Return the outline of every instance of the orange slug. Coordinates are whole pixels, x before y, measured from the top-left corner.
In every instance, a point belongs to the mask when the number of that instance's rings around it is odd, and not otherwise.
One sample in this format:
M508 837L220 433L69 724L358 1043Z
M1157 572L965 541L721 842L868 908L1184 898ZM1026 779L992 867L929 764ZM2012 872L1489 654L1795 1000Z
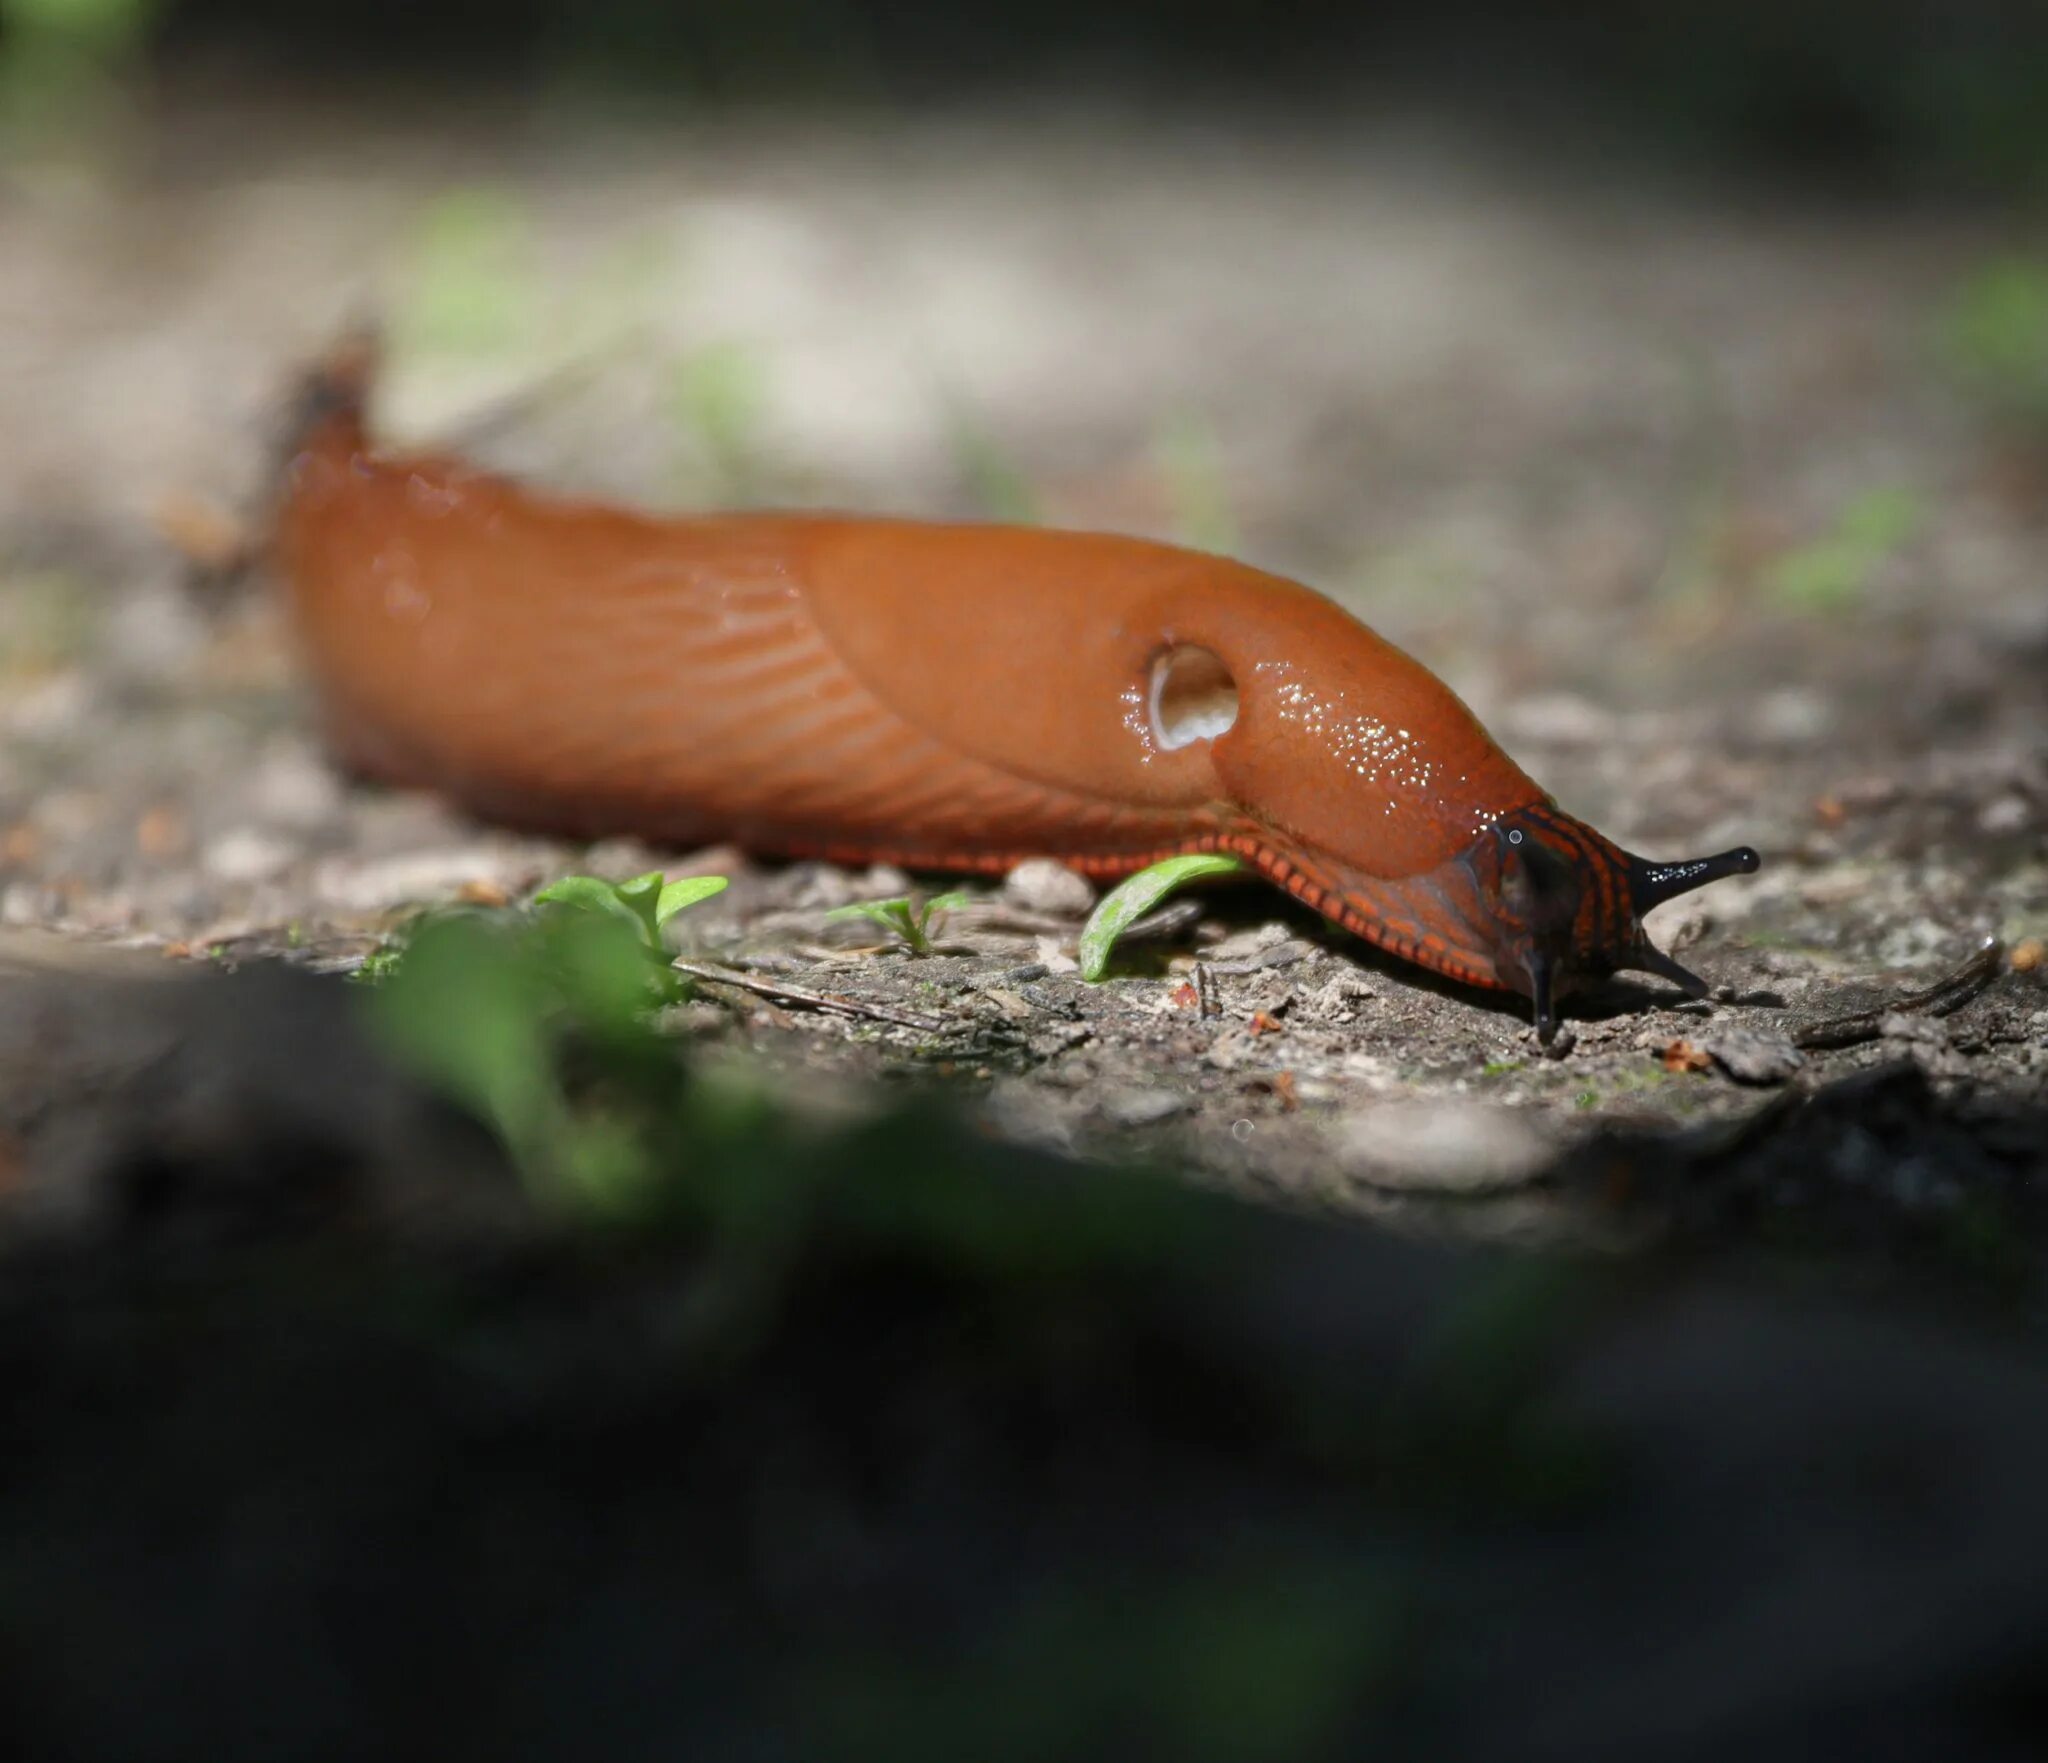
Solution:
M1525 994L1546 1040L1569 988L1619 968L1648 970L1701 995L1706 985L1648 942L1640 921L1659 902L1759 863L1750 848L1668 865L1638 859L1555 806L1438 679L1337 606L1301 585L1225 559L1128 537L968 524L751 512L671 519L539 496L449 458L379 454L362 419L370 355L339 355L311 388L278 507L274 554L334 750L351 768L398 784L431 787L484 818L577 836L629 834L664 842L734 841L765 854L989 872L1041 855L1107 879L1183 851L1230 851L1352 933L1457 982Z

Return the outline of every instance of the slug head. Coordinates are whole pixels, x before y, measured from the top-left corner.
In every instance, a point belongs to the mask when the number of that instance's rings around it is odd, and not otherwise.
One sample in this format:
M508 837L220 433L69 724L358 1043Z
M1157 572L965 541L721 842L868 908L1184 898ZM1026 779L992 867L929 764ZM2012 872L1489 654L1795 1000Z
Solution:
M1626 853L1590 828L1544 804L1508 813L1482 833L1464 859L1488 915L1494 967L1502 983L1524 989L1532 999L1539 1036L1547 1042L1557 1030L1557 1000L1579 984L1618 970L1648 971L1670 980L1695 997L1705 995L1708 985L1650 942L1641 921L1653 907L1719 878L1758 870L1761 860L1753 848L1741 847L1711 857L1659 864Z

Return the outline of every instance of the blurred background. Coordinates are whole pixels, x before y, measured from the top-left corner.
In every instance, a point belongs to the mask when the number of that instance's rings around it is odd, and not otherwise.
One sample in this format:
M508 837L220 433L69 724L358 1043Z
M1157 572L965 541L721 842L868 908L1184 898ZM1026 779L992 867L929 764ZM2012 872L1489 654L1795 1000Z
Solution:
M0 1390L0 1725L42 1755L233 1758L376 1746L430 1693L438 1749L574 1756L1726 1756L2034 1755L2047 1709L2041 1282L2048 1240L2048 10L1994 0L1356 4L549 0L0 0ZM471 1072L468 1100L557 1082L526 979L446 967L402 990L415 1057L364 1043L352 986L420 905L514 903L571 867L626 877L672 854L514 838L327 769L256 555L293 379L359 317L386 327L381 432L653 508L805 504L1122 529L1230 552L1328 590L1443 675L1564 805L1653 856L1757 843L1767 865L1664 914L1657 934L1727 989L1712 1018L1639 996L1587 1016L1570 1058L1540 1059L1516 1012L1418 986L1266 902L1218 909L1227 1021L1175 1017L1164 954L1087 989L1030 938L919 962L824 953L824 912L907 879L749 866L688 921L730 961L797 926L818 966L762 969L952 1015L944 1046L721 996L577 1069L577 1151L626 1151L661 1203L580 1236L426 1073ZM881 1080L970 1116L792 1138L793 1098ZM2012 955L1973 1014L1885 1014L1992 936ZM1307 1218L1072 1169L1074 1153L1197 1175ZM679 1044L695 1074L732 1052L756 1075L676 1100ZM1419 1245L1361 1220L1548 1250L1540 1256ZM996 975L1014 1038L962 1027Z

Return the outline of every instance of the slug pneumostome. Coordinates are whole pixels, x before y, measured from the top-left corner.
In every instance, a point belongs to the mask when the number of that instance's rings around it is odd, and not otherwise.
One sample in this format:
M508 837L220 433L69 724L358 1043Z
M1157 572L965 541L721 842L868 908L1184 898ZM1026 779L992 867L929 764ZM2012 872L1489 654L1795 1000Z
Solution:
M1126 537L970 524L756 513L668 519L540 496L446 457L380 455L363 430L368 352L339 355L308 395L278 510L276 558L334 749L352 768L392 782L436 788L478 815L536 829L684 843L727 839L768 854L996 872L1038 855L1108 878L1183 851L1229 851L1368 942L1459 982L1526 994L1546 1038L1569 987L1618 968L1648 970L1700 995L1705 985L1648 942L1642 916L1672 896L1759 864L1750 848L1664 865L1632 856L1555 806L1439 680L1338 607L1305 587L1222 558Z

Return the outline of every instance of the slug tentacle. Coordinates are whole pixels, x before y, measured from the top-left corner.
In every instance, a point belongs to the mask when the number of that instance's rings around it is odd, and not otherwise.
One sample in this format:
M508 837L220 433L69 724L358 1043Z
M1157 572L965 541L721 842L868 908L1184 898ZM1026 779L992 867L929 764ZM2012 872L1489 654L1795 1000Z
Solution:
M1709 857L1659 864L1628 854L1629 884L1639 917L1655 907L1716 880L1739 874L1755 873L1761 866L1761 857L1752 847L1742 846Z
M1439 680L1332 602L1298 584L1225 559L1116 535L814 515L735 514L667 520L535 494L454 460L379 454L364 434L375 348L352 341L301 395L274 550L333 745L384 780L435 787L483 816L583 836L734 840L765 853L986 871L1045 855L1106 878L1180 851L1229 850L1345 928L1454 980L1529 996L1540 1033L1554 1032L1558 1002L1586 978L1630 966L1704 989L1643 935L1642 915L1688 888L1758 867L1753 850L1665 865L1633 857L1557 808Z

